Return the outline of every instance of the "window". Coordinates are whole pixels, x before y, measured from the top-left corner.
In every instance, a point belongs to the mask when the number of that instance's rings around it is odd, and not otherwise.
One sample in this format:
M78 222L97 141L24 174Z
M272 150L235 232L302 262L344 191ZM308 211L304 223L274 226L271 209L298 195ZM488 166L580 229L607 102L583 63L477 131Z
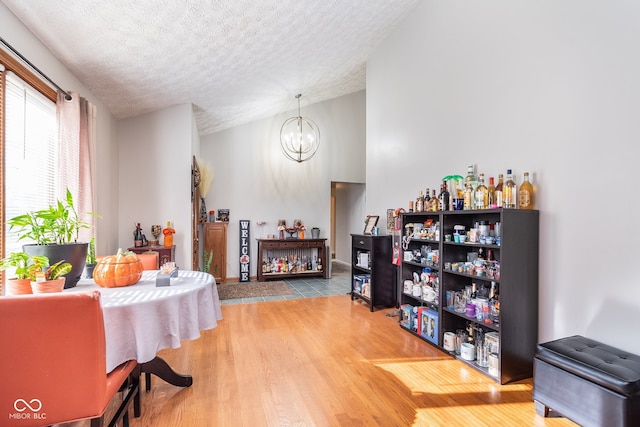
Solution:
M4 90L0 90L0 101L4 98L4 104L0 102L0 119L4 121L0 127L4 132L2 148L3 163L2 178L4 189L2 200L4 211L2 237L4 246L3 257L14 251L21 251L22 244L29 242L18 241L15 231L10 231L6 223L7 219L28 211L42 209L65 197L66 187L76 194L79 186L79 147L61 145L58 141L58 133L56 103L9 70L4 72Z

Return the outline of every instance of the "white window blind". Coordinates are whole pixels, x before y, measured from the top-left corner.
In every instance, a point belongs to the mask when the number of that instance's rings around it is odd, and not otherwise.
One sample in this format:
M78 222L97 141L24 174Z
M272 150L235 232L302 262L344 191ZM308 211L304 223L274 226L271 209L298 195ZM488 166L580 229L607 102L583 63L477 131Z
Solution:
M54 203L58 199L65 199L64 190L68 185L72 192L77 188L78 165L77 161L61 161L62 156L78 157L78 147L61 147L58 142L57 132L56 105L11 72L7 72L5 98L5 211L6 219L34 210L40 210ZM22 244L32 242L17 241L17 235L6 226L5 254L21 250ZM65 165L63 169L59 169L61 164Z

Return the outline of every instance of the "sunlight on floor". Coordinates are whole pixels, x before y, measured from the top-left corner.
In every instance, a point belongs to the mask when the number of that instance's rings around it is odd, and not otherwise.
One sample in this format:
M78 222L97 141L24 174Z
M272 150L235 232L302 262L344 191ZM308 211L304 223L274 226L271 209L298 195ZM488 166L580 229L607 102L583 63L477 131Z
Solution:
M430 407L416 408L416 417L412 426L450 426L461 420L468 420L464 426L511 426L515 425L546 426L563 426L574 425L571 421L562 418L546 419L536 414L532 396L532 383L516 383L501 385L457 360L446 357L432 358L397 360L376 360L370 362L375 366L393 375L404 384L413 396L429 396L424 402L431 402Z
M506 390L513 391L532 390L528 384L514 384L501 386L490 378L478 375L476 380L471 379L476 373L469 367L454 359L447 357L441 359L415 360L387 363L383 362L375 363L375 365L386 371L391 373L401 381L414 393L437 393L449 394L459 392L462 387L469 392L470 384L474 392L481 392L488 393L498 390L504 391Z

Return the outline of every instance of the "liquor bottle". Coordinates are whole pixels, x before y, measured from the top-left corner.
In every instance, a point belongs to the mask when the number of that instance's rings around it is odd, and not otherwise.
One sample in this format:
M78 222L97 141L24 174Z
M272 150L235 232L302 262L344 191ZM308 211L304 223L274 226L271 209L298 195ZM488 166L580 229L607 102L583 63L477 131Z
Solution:
M171 248L173 245L173 234L175 234L175 229L171 226L171 221L167 221L167 227L163 230L164 240L163 244L165 248L166 247Z
M485 260L485 257L484 250L481 246L478 250L478 254L477 259L480 260Z
M438 197L438 210L443 211L448 211L450 206L450 196L447 187L446 181L442 181L441 187L441 191Z
M469 210L473 209L473 192L472 188L470 184L465 182L464 186L463 199L463 210Z
M433 189L431 198L429 200L429 208L428 210L432 212L437 212L439 203L438 204L438 199L436 196L436 191L437 190Z
M140 223L136 223L136 228L134 232L134 246L137 247L142 247L143 245L143 238Z
M422 191L421 189L415 203L415 212L423 212L424 208L424 204L423 206L424 200Z
M454 183L455 189L455 193L451 196L458 199L463 199L464 195L464 190L461 183L462 179L461 177L455 179Z
M429 202L431 197L430 196L430 192L429 188L426 188L425 195L424 194L423 209L425 211L429 211Z
M496 207L495 198L495 191L496 189L494 183L494 177L490 177L489 179L488 194L488 202L487 207L490 208L494 208Z
M508 168L507 173L506 181L503 188L503 208L508 208L515 209L517 206L516 202L517 196L517 187L515 182L513 178L512 170Z
M318 258L317 265L317 271L322 271L323 268L322 263L322 258Z
M462 208L466 210L475 208L475 193L478 183L477 177L474 172L474 166L469 164L467 175L465 178L465 206L467 201L467 191L471 191L470 192L469 208L466 207Z
M503 175L499 173L498 178L498 184L496 185L494 197L495 199L495 206L500 209L503 205Z
M491 288L489 301L490 313L490 318L497 326L500 322L500 309L499 292L499 288L496 282L491 281Z
M482 172L479 176L478 184L476 188L475 195L475 209L488 209L488 190L484 182L484 175Z
M524 172L524 180L519 189L519 209L525 209L530 210L534 208L534 194L533 187L529 180L529 172Z

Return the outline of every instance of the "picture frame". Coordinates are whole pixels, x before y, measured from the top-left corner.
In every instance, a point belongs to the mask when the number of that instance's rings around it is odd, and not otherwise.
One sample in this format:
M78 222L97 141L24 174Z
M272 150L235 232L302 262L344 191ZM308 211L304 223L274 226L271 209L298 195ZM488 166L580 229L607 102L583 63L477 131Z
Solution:
M218 209L218 217L217 219L218 221L227 222L229 221L230 214L229 209Z
M367 235L371 235L379 219L379 216L368 216L365 223L365 226L363 234Z

